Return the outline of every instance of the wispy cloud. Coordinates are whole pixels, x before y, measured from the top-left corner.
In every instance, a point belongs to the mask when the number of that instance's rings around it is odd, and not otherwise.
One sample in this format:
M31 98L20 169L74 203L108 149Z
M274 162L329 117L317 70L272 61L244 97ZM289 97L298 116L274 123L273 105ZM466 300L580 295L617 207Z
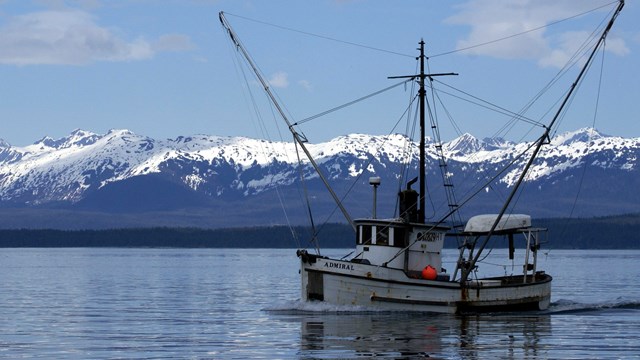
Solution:
M313 90L313 86L311 84L308 80L302 80L298 81L298 84L304 88L305 90L309 92Z
M165 35L156 40L151 42L142 37L131 39L125 39L119 35L117 30L98 25L94 16L84 10L53 10L26 14L11 18L0 29L0 63L18 65L52 64L59 65L82 65L100 61L134 61L152 58L156 53L163 51L183 51L193 47L188 37L180 35Z
M191 50L195 47L191 40L188 36L179 34L170 34L161 36L158 40L153 43L153 50L158 52L167 51L178 52Z
M551 50L539 59L538 64L544 67L560 67L567 63L567 62L590 35L590 33L585 31L580 31L576 32L565 32L559 36L558 47ZM606 49L609 51L619 56L623 56L629 53L629 50L622 39L614 37L607 38Z
M277 88L285 88L289 86L288 74L286 72L280 71L273 74L268 81L270 85L271 86Z
M579 2L571 0L470 0L458 8L458 13L447 19L447 23L466 25L470 26L471 30L467 38L459 41L457 45L457 49L464 49L467 54L488 56L505 59L528 59L537 60L540 66L561 67L590 34L582 31L565 32L552 38L542 29L530 32L526 31L543 27L549 24L597 7L602 5L602 1L596 0L584 0ZM629 52L621 38L609 38L607 49L618 55L623 55ZM471 47L520 33L525 34L478 47Z

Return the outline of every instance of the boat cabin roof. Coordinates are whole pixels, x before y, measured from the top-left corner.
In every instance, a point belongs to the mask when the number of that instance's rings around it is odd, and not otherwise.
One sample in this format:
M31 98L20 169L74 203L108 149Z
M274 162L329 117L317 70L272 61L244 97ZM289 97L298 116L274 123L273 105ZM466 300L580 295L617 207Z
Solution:
M358 226L379 226L401 228L410 228L427 230L446 231L450 230L450 227L439 225L434 224L436 223L421 223L407 222L400 218L392 218L390 219L357 219L353 222Z
M531 228L531 219L530 215L520 214L507 214L502 217L494 230L495 233L500 233L517 232L520 230ZM463 232L467 233L488 233L491 229L498 218L498 214L484 214L471 217L467 222Z

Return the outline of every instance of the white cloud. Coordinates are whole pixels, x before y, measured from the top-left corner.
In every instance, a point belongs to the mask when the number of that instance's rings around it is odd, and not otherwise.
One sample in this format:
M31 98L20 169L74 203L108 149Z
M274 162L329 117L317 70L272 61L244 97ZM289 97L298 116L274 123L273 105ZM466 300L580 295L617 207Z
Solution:
M270 85L271 86L277 88L285 88L289 86L288 75L287 73L280 71L272 75L270 79L268 81Z
M60 10L61 9L68 9L70 6L77 7L88 10L98 8L102 6L101 0L35 0L34 2L42 6L52 9Z
M619 56L623 56L629 54L630 52L629 48L626 45L625 41L621 38L613 36L609 36L606 41L606 49Z
M311 84L308 80L302 80L298 81L298 84L304 88L305 90L309 92L313 90L313 86Z
M574 1L570 0L471 0L460 6L458 13L447 19L445 22L470 26L471 30L467 38L459 41L456 49L465 49L466 54L480 55L506 59L528 59L537 60L540 66L562 67L566 61L584 41L589 35L581 31L566 32L551 38L545 33L545 29L527 32L533 29L541 28L552 23L601 6L603 1L593 0ZM629 52L622 40L609 38L607 49L618 55L623 55ZM510 38L503 38L520 33L524 34ZM472 46L489 43L478 47ZM491 42L499 39L505 39L495 42Z
M559 46L555 49L550 49L552 50L540 58L538 64L544 67L561 67L565 64L584 42L589 37L589 33L585 31L581 31L579 32L565 32L559 36Z
M559 43L557 48L552 50L547 54L539 59L538 64L544 67L563 67L567 62L585 41L590 35L590 33L585 31L580 31L578 32L565 32L559 36ZM630 52L622 39L611 36L607 38L606 45L606 50L616 55L621 56L627 55Z
M177 52L190 50L195 47L191 40L188 36L177 34L168 34L160 37L153 45L153 49L156 51L172 51Z
M113 29L99 26L92 15L87 12L79 10L72 10L60 11L52 10L32 13L11 18L8 23L0 28L0 63L18 65L50 64L65 65L81 65L99 61L131 61L148 59L152 57L159 51L173 51L186 49L190 43L189 38L178 35L169 35L162 37L153 44L141 37L131 40L124 39Z

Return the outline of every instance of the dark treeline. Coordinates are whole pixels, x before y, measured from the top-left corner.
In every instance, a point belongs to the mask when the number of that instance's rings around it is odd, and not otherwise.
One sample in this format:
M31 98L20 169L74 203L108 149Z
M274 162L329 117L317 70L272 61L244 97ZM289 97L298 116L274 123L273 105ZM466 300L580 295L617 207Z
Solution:
M284 248L311 247L309 229L305 227L270 226L268 227L256 227L221 229L175 228L151 228L129 229L95 230L35 230L31 229L9 230L0 230L0 247L172 247L195 248ZM328 224L321 229L318 235L319 242L324 247L344 247L351 246L352 232L350 227L339 224Z
M0 230L0 247L173 247L196 248L312 248L311 233L308 227L269 226L219 229L177 228L151 228L100 230ZM562 249L640 249L640 214L629 215L584 219L540 219L532 221L534 226L548 228L548 243L544 244L543 248ZM341 248L354 246L354 235L350 226L343 224L328 224L319 229L318 240L322 248ZM446 247L456 247L456 240L446 242ZM496 240L492 246L503 247L507 244Z
M640 249L640 214L625 215L593 218L567 219L545 219L535 220L533 225L549 229L549 243L544 247L560 249Z

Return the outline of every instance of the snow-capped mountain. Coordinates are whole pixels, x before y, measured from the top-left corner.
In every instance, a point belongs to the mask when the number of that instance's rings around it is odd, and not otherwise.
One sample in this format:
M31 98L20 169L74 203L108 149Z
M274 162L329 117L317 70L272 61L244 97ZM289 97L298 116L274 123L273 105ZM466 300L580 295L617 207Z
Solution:
M16 148L0 140L0 203L4 208L53 209L111 212L190 211L215 208L219 216L211 223L228 224L231 216L251 217L254 224L281 221L267 217L281 214L280 203L301 197L300 177L306 177L311 198L328 214L334 209L306 159L299 167L295 144L245 138L198 135L158 140L123 130L113 130L103 135L81 130L76 130L62 139L44 138L28 146ZM639 184L638 159L640 152L640 138L629 139L604 135L593 129L582 129L557 135L545 146L526 179L527 188L516 205L537 216L562 216L561 211L578 207L577 215L602 215L640 211L640 197L635 190ZM378 136L353 134L338 137L328 142L308 145L311 153L356 215L368 216L371 208L368 178L375 175L383 178L379 206L392 217L395 205L395 193L416 175L418 145L401 135ZM436 193L445 171L450 177L460 202L481 188L479 200L467 206L468 211L495 212L494 206L504 197L524 166L529 143L513 143L500 139L477 139L468 133L439 146L430 140L427 147L430 199L433 214L439 213L451 201ZM447 161L446 169L437 161L441 149ZM514 166L499 174L500 169L513 161Z

